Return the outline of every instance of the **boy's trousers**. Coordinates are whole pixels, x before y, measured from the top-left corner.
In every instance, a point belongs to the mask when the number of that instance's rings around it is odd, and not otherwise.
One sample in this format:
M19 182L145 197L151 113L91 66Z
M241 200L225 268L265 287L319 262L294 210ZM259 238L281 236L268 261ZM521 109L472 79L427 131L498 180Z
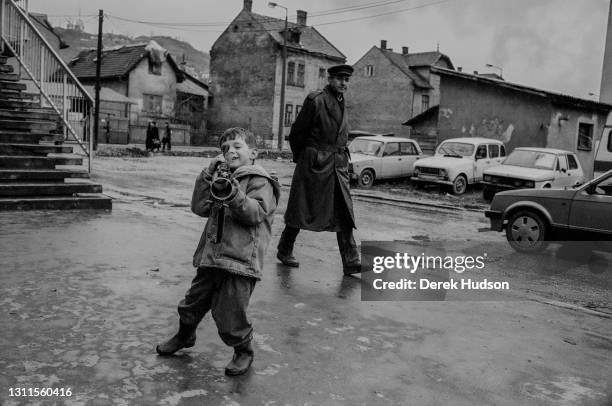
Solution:
M250 298L256 283L256 279L231 273L222 269L206 267L200 267L184 299L179 302L178 309L181 323L192 326L196 326L210 309L221 338L226 345L234 347L249 342L252 337L252 327L247 317L246 312Z

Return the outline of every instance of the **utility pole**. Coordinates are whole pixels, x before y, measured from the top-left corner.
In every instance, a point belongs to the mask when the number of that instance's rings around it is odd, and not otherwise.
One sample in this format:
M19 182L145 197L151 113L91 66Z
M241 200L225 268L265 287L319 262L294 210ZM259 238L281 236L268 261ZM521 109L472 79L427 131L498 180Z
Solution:
M599 101L603 103L612 103L612 0L609 5L609 10L606 34L603 65L602 72L602 76L599 94Z
M103 15L103 10L99 9L99 19L98 36L97 49L96 72L95 84L94 119L94 142L93 147L94 151L97 150L98 141L99 125L99 116L100 94L100 77L101 73L102 53L102 37Z
M285 10L285 16L283 36L282 57L282 69L281 88L279 112L278 144L278 149L282 150L284 138L283 132L284 126L284 113L286 78L287 52L287 48L286 41L287 43L288 20L288 9L285 7L275 2L269 2L268 6L272 8L279 7Z

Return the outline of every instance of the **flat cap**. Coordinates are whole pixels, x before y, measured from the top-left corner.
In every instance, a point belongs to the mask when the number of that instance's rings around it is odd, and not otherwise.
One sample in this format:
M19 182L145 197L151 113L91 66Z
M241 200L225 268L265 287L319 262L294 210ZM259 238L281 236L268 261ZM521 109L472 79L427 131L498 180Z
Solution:
M354 70L352 66L345 64L341 64L343 65L337 65L330 67L327 71L330 76L351 76Z

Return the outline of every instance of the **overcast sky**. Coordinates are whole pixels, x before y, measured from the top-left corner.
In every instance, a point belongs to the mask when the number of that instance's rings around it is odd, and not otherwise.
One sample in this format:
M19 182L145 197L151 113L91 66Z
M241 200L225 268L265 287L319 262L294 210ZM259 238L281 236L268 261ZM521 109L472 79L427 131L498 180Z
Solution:
M401 46L408 46L411 52L433 51L437 47L466 72L500 72L484 65L491 64L501 67L506 80L525 85L585 98L595 98L587 93L599 93L608 12L609 0L310 0L276 0L289 9L289 21L295 21L296 9L308 11L308 25L313 25L347 57L349 63L354 64L368 49L386 39L389 47L401 52ZM30 11L47 13L54 25L65 26L69 19L77 20L79 12L88 32L97 33L97 13L101 7L109 16L104 25L105 32L133 35L168 35L190 42L194 47L207 52L220 33L242 8L243 0L210 1L206 0L30 0ZM253 0L253 12L280 18L285 16L284 9L267 7L268 0ZM118 18L157 23L177 23L183 26L169 29L157 24L140 24L123 21ZM358 6L373 6L339 13L338 9ZM362 19L379 14L385 15Z

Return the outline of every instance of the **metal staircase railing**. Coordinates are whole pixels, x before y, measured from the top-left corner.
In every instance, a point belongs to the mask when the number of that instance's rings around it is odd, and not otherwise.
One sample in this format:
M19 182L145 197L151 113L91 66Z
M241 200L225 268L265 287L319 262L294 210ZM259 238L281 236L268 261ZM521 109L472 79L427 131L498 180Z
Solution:
M3 52L15 57L33 84L33 88L27 90L40 92L40 99L41 107L50 107L55 111L64 133L64 140L77 143L88 158L88 171L91 172L93 140L91 134L91 123L94 103L92 98L69 68L32 22L27 13L28 0L0 0L0 47Z

